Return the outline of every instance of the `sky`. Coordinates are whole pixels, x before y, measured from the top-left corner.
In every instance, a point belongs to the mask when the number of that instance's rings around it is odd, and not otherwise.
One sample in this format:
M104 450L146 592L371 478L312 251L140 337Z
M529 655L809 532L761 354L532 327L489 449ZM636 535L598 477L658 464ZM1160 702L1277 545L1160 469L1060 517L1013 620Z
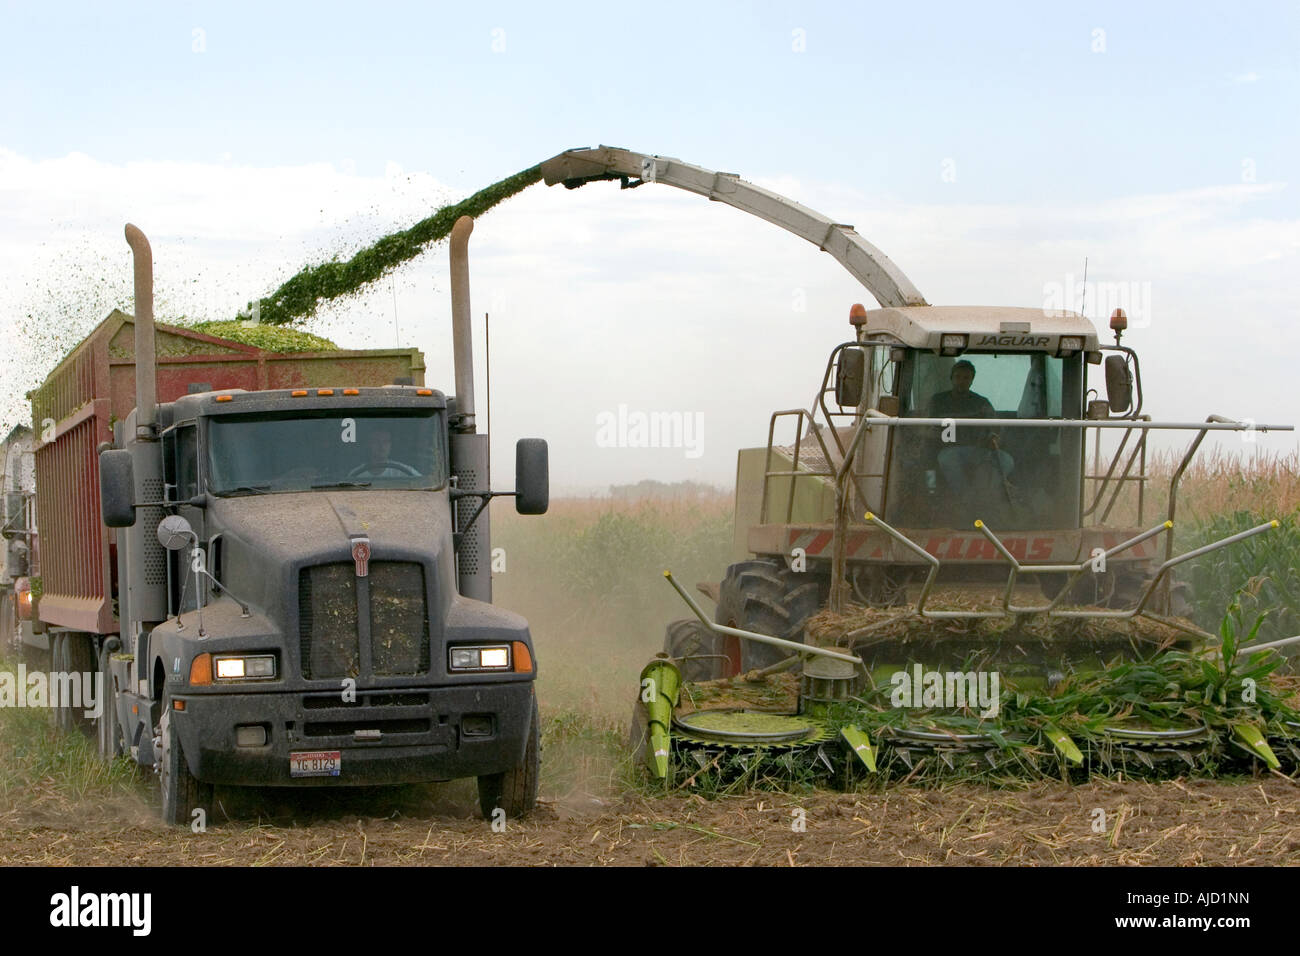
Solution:
M1300 419L1293 379L1300 255L1300 6L1293 4L731 4L565 10L538 4L228 4L0 5L0 430L25 417L22 394L114 306L130 309L130 270L121 224L136 221L154 243L160 317L227 318L308 263L347 254L459 197L571 147L613 144L738 174L849 224L886 252L932 303L1035 306L1080 295L1086 258L1089 316L1103 323L1114 303L1137 317L1125 342L1141 352L1148 410L1158 419L1199 420L1212 412L1285 425ZM487 398L481 314L491 312L492 432L496 471L510 474L516 437L547 437L556 492L589 492L644 478L732 484L737 448L764 444L770 411L810 404L832 347L849 336L848 305L871 297L826 254L764 222L662 185L625 192L606 182L574 191L536 185L479 220L471 245L481 410ZM451 390L447 261L439 245L358 297L328 306L306 326L348 347L415 345L426 353L429 383ZM636 413L678 413L697 425L688 448L613 448L601 424ZM1296 437L1275 432L1242 449L1290 451Z

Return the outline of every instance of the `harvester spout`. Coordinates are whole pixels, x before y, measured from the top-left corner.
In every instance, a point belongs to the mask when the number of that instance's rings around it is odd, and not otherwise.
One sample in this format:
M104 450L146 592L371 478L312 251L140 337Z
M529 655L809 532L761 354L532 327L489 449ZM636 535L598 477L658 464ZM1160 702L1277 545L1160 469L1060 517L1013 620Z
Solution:
M156 369L153 297L153 268L151 245L139 227L129 223L125 227L125 237L132 251L134 272L134 307L137 437L148 440L153 438L156 424Z
M457 432L472 434L476 432L475 418L470 287L467 246L474 224L473 217L461 216L453 226L450 238L450 262L454 367L457 410L457 421L452 425Z

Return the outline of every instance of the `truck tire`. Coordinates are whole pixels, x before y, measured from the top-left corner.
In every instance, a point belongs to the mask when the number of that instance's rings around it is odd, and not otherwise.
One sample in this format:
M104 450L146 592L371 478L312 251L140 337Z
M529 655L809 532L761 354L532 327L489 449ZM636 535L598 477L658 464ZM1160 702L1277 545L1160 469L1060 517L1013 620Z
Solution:
M105 647L101 652L100 672L102 676L102 697L100 717L96 720L99 757L104 761L110 763L126 751L119 724L109 662L110 653Z
M540 723L535 693L533 697L528 740L522 761L508 772L477 777L480 806L484 819L493 820L495 810L503 810L507 819L524 817L535 807L538 794L540 762Z
M824 607L829 594L829 581L825 576L814 572L793 572L775 559L760 559L730 565L721 586L716 621L721 624L802 643L805 622ZM769 666L791 656L784 649L741 639L741 672Z
M16 603L9 592L0 594L0 650L7 652L17 648L20 641L19 635Z
M683 681L694 682L714 680L736 674L739 666L739 660L729 667L728 642L726 638L708 629L696 618L674 621L667 626L663 650L671 658L680 662L679 667Z
M51 672L75 675L80 688L85 688L80 674L97 672L99 668L93 640L90 635L74 632L62 632L51 635ZM78 731L94 737L96 720L85 716L85 710L90 709L87 701L82 701L80 706L68 706L61 700L55 711L55 720L57 728L64 732Z
M189 826L193 821L193 810L198 809L209 810L212 803L213 789L211 785L201 783L190 772L175 725L172 721L172 703L169 693L164 698L159 728L160 749L158 759L163 822L180 826Z

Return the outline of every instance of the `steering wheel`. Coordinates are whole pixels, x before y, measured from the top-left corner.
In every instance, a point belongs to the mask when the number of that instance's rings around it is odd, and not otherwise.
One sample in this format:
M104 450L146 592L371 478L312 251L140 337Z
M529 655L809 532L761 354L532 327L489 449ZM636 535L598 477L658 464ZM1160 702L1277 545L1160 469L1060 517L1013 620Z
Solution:
M385 458L380 464L384 467L378 470L384 470L389 467L404 471L406 476L420 477L422 473L406 463ZM373 475L372 462L367 462L352 469L347 475L349 479L367 475Z

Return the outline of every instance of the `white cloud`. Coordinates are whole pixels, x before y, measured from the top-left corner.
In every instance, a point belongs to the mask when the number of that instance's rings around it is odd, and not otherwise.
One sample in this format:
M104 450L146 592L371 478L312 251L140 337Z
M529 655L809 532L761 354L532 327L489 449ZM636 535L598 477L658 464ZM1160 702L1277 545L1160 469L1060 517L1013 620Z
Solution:
M509 472L514 438L535 433L551 439L555 487L594 488L645 477L731 482L736 448L764 442L771 409L809 405L831 346L848 336L848 304L871 299L827 254L751 216L660 185L622 192L614 184L596 183L575 191L535 186L481 220L471 244L482 407L482 313L492 311L493 418L499 469ZM1150 283L1153 324L1125 340L1143 353L1150 411L1158 417L1199 418L1214 411L1286 423L1300 418L1285 344L1299 321L1292 277L1300 271L1300 222L1276 215L1282 184L1229 185L1086 202L904 205L879 201L850 185L780 178L761 182L845 223L886 252L933 303L1039 305L1047 284L1081 276L1085 255L1091 281ZM407 226L456 196L432 176L388 164L382 175L360 176L351 164L264 168L230 163L104 162L79 154L39 162L0 148L0 318L9 347L0 358L0 429L23 415L20 397L58 357L30 352L13 327L28 312L89 329L114 305L130 306L129 256L120 229L129 218L146 230L154 245L161 315L226 317L309 262L351 252L393 228ZM388 346L400 341L425 350L429 382L451 388L446 258L440 246L359 297L325 307L310 328L352 347ZM689 459L679 450L597 448L595 417L622 404L645 411L700 412L705 423L703 457ZM1260 438L1290 448L1292 438Z

